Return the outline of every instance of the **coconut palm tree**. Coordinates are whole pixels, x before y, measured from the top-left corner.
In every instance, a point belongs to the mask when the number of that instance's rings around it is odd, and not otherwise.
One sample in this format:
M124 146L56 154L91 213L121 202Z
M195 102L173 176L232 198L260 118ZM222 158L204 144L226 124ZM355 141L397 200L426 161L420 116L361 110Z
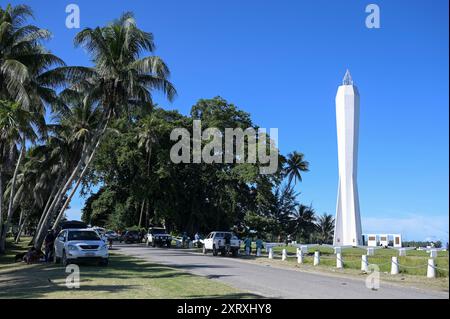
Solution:
M46 145L41 148L41 152L46 156L49 155L47 161L52 168L57 182L51 192L44 210L39 221L34 240L33 240L35 247L40 247L51 223L66 199L64 198L67 190L69 189L71 177L75 176L80 173L75 169L80 166L80 160L87 147L88 142L93 138L98 127L101 113L99 108L95 105L91 104L79 94L70 94L70 100L67 96L62 99L70 108L66 111L57 113L54 119L60 125L54 125L51 129L52 133Z
M309 162L304 160L304 154L296 151L288 154L285 164L284 171L284 176L288 178L288 186L291 186L292 180L294 180L294 187L298 179L301 183L302 179L301 172L309 172Z
M4 9L0 8L0 99L6 101L15 101L24 112L28 112L32 115L33 127L37 129L37 133L41 139L46 135L44 115L46 111L46 106L50 105L54 111L63 107L58 98L55 89L64 85L67 79L74 79L78 76L85 76L86 69L80 68L66 67L63 61L49 52L41 45L42 41L46 40L51 36L48 31L26 23L28 19L32 17L32 10L27 6L23 5L13 6L9 5ZM23 133L20 137L21 151L17 160L15 172L12 181L10 198L14 198L16 173L23 157L27 135ZM8 206L7 227L11 217L12 203ZM0 237L0 246L4 245L5 229ZM20 119L15 119L18 124Z
M291 217L291 221L293 233L298 236L302 239L308 239L315 229L316 228L315 224L316 218L315 212L312 206L306 206L301 203L293 213Z
M153 148L159 141L158 137L168 130L169 128L166 121L161 118L156 113L160 110L155 110L155 111L141 119L139 127L137 136L138 142L138 147L143 150L145 154L147 167L146 168L146 172L148 180L150 176L152 153ZM143 214L147 200L143 199L141 204L141 208L139 220L139 227L141 227L143 218ZM148 209L148 203L147 205L147 211Z
M317 224L316 222L317 228L318 236L322 244L323 243L332 243L334 231L334 219L332 215L328 214L325 213L317 219Z
M70 89L85 94L87 99L97 102L102 109L102 115L100 128L96 133L91 143L83 154L79 165L76 170L81 170L80 175L74 174L69 180L70 185L77 178L76 186L72 189L75 191L93 159L102 138L112 118L123 116L131 117L133 113L152 106L152 91L156 89L162 91L170 101L175 97L176 91L174 87L168 80L170 73L168 68L161 58L153 55L142 57L142 54L154 51L155 47L152 34L143 31L138 28L132 13L125 13L119 19L104 27L98 27L94 29L87 28L78 33L75 39L75 45L83 47L91 56L94 66L91 70L91 75L84 80L74 84ZM71 200L70 195L57 215L57 221L59 221ZM56 222L53 227L57 226L58 222Z
M2 232L0 236L0 253L4 253L6 238L6 234L9 228L13 212L13 204L15 193L16 180L22 160L25 154L25 141L28 140L34 142L38 137L35 131L36 118L39 125L43 119L28 111L23 109L18 103L0 101L0 143L17 145L20 150L18 158L15 164L14 172L11 181L11 185L9 193L9 198L7 214L5 223L0 228ZM4 223L1 219L0 223Z
M26 23L28 19L34 17L31 10L27 5L8 6L4 9L0 8L0 99L16 101L22 107L31 111L43 114L45 110L45 105L50 104L55 108L60 106L54 89L64 84L67 78L72 78L82 75L83 68L66 67L61 59L47 51L41 44L45 40L49 39L51 35L49 31Z

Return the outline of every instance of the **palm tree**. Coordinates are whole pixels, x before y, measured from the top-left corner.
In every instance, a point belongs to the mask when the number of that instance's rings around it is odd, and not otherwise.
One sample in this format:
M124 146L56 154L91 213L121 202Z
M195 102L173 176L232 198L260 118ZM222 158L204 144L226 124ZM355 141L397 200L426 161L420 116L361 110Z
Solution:
M326 213L321 216L318 219L316 224L317 226L318 235L321 242L322 243L332 243L334 231L334 219L332 215Z
M137 136L138 142L138 147L144 151L145 153L147 167L146 168L146 174L148 179L150 179L151 162L152 154L153 147L159 142L159 136L163 135L169 128L165 120L164 120L158 115L159 109L157 109L150 114L141 119L139 127ZM142 222L143 218L143 214L147 200L143 199L142 201L138 227L141 227ZM147 215L148 213L148 203L147 205Z
M71 106L67 111L57 113L55 120L60 125L55 125L51 128L52 134L46 145L41 148L41 153L50 155L47 159L48 165L50 165L54 171L56 181L48 199L46 205L39 221L34 240L33 240L35 247L40 247L43 241L49 227L59 209L62 207L65 194L70 186L70 181L73 176L77 176L81 173L75 168L80 167L80 163L82 155L86 150L86 146L94 136L99 124L99 120L101 115L99 108L95 105L89 104L89 100L83 99L81 95L71 94L70 99L66 96L63 100Z
M316 217L315 212L312 206L306 206L301 203L291 216L291 221L293 232L294 234L299 236L302 239L308 239L315 229L315 225Z
M284 172L284 176L288 177L288 186L292 186L291 185L292 180L294 180L294 187L298 179L301 183L302 179L301 172L309 172L309 162L304 160L304 154L295 151L288 154L285 165Z
M66 67L63 61L46 50L41 44L42 40L46 40L51 36L48 31L32 25L25 24L28 18L32 17L32 10L27 6L23 5L13 6L9 5L4 9L0 8L0 99L6 101L15 101L24 112L30 112L33 125L42 139L46 136L44 115L46 110L46 105L51 105L54 111L63 107L56 95L55 89L65 84L66 80L75 78L85 74L85 68ZM26 134L22 134L20 138L21 150L13 177L10 197L14 199L15 185L15 178L25 150ZM12 211L12 200L10 200L6 225L8 227ZM6 235L6 230L3 230L0 239L0 252ZM15 119L18 124L20 119ZM23 126L17 130L23 130Z
M49 31L24 23L33 16L31 9L27 5L8 6L3 10L0 6L0 99L15 101L24 108L41 114L45 113L45 103L50 104L55 108L60 106L54 89L64 84L67 78L72 78L76 76L81 76L83 68L66 67L62 60L49 52L41 45L42 41L49 39L51 35Z
M152 106L152 89L161 90L171 102L176 94L176 90L168 80L170 73L168 68L161 58L154 56L141 57L144 52L154 52L153 34L140 30L137 26L132 13L125 13L117 20L105 27L87 28L78 33L75 39L75 45L84 47L90 54L95 65L91 70L91 75L82 81L76 83L69 89L86 94L85 98L92 102L96 102L102 109L101 123L92 140L83 153L79 163L63 189L64 195L74 179L78 179L75 186L60 210L52 228L56 228L81 180L85 175L111 119L124 115L130 117L133 113ZM79 174L75 173L81 170Z
M19 156L15 165L14 172L11 180L11 184L9 194L9 201L5 224L3 225L3 220L0 221L2 232L0 235L0 253L4 253L5 250L6 234L9 228L13 212L13 204L15 193L16 180L22 160L25 154L25 141L29 140L33 142L37 139L37 135L34 129L37 117L32 113L23 109L16 103L0 101L0 141L1 143L18 145L20 150L19 152ZM40 123L42 119L37 120Z

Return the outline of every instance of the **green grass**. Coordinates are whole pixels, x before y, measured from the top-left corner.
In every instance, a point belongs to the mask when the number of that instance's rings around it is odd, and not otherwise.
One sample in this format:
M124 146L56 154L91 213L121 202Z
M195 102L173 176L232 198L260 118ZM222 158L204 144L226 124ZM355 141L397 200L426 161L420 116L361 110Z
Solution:
M400 273L418 276L426 276L427 266L427 262L429 255L426 251L408 250L405 257L399 257L398 261L400 265ZM336 257L332 248L324 246L319 246L310 248L308 254L304 256L304 263L312 265L314 251L320 251L321 258L319 267L336 267ZM390 272L392 256L398 256L398 251L394 249L376 249L374 256L368 256L368 262L379 266L381 272ZM342 258L344 262L344 268L360 270L361 266L361 255L364 255L368 252L364 249L358 248L344 248L342 251ZM441 251L435 260L436 266L441 268L437 270L437 277L449 277L449 256L447 251ZM282 249L286 249L290 258L287 259L287 262L298 264L295 256L296 252L296 247L289 246L285 247L274 247L275 258L281 259L281 255Z
M66 277L65 268L59 265L47 264L40 264L26 265L22 263L13 263L14 255L18 252L24 250L24 241L20 245L10 246L11 249L8 254L0 257L0 298L121 298L247 298L254 298L259 296L239 291L216 280L194 275L177 269L157 264L149 263L139 259L117 254L111 254L109 267L101 267L93 265L80 265L80 289L68 289L65 284Z

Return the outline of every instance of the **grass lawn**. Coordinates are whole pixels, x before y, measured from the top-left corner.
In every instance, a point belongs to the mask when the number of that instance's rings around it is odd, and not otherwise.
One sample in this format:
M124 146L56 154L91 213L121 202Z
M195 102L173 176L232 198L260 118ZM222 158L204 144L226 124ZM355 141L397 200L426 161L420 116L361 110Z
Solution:
M11 245L8 254L0 257L0 298L120 298L251 298L259 297L254 295L237 290L218 281L195 275L169 267L146 262L142 260L117 254L111 253L109 266L103 267L92 265L80 265L80 289L68 289L65 284L66 277L65 268L60 265L48 264L40 264L26 265L22 263L14 263L14 255L25 248L28 238L19 245Z

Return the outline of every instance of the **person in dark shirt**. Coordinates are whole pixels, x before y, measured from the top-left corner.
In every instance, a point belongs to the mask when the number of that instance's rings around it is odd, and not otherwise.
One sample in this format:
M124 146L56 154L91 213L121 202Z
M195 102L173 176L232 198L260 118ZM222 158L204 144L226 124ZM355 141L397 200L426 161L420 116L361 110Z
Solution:
M52 261L53 257L53 250L55 238L54 232L53 230L49 230L44 240L45 250L45 261L47 262Z

